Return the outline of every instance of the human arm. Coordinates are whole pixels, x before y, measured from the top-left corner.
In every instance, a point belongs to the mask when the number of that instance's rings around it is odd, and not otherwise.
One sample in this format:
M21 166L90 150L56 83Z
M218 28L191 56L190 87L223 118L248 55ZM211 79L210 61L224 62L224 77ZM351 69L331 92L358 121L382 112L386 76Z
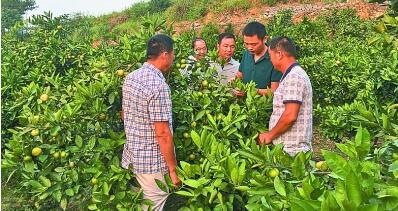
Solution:
M155 133L156 139L158 142L160 149L160 151L166 162L169 171L170 177L174 185L179 185L182 183L181 182L176 173L176 169L177 163L174 151L174 147L173 136L169 127L169 123L167 122L161 121L163 122L154 122Z
M263 144L268 144L272 143L272 139L273 140L290 129L297 119L300 109L301 104L297 102L290 102L285 104L285 109L282 115L274 127L268 132L259 134L259 138L258 142L260 145Z
M260 95L264 96L270 94L271 94L278 88L279 84L279 82L271 82L271 89L267 88L268 89L257 89L257 93Z
M160 151L168 167L169 173L172 180L173 184L178 185L180 181L177 176L176 171L177 162L175 156L174 149L173 136L169 124L171 120L172 112L172 105L170 95L170 90L166 84L159 84L158 89L154 90L149 100L148 111L149 109L149 116L154 128L155 138L159 145Z
M284 105L284 111L276 124L269 132L265 133L259 135L259 144L267 143L266 144L273 142L271 141L278 137L285 132L290 129L297 119L303 99L304 93L306 89L305 81L300 76L294 75L288 75L285 80L283 87L279 87L277 92L282 96L282 101Z

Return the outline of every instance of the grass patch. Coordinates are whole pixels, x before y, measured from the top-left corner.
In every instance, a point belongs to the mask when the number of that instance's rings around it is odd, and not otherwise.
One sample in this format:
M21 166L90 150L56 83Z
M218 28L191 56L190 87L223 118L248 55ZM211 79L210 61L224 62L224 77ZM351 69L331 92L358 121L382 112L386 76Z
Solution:
M140 25L139 21L131 19L121 24L116 25L113 29L112 32L114 32L116 34L132 34L138 30L140 29Z
M193 20L198 19L203 16L207 14L208 10L208 3L210 3L210 1L206 0L197 1L185 0L176 0L172 2L172 6L167 9L166 11L166 15L169 20L177 21L188 20Z
M227 12L232 12L238 10L245 10L251 8L252 4L253 6L252 2L245 0L225 0L215 3L213 3L213 8L216 13Z

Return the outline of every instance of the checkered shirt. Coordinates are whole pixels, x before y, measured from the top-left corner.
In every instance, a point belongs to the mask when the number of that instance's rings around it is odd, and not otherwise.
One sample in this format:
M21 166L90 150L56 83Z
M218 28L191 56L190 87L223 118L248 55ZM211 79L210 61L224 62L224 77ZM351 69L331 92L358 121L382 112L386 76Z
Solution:
M300 103L300 110L296 121L290 129L273 141L274 144L278 144L282 143L286 152L292 156L301 151L307 151L312 150L311 140L312 138L312 89L310 79L304 70L300 66L296 65L288 72L288 70L282 78L278 87L274 94L273 101L273 112L270 119L269 126L270 130L276 125L285 109L285 103L293 102Z
M125 80L123 86L123 101L124 123L127 140L124 146L122 158L122 167L127 169L130 167L135 174L150 174L162 172L167 172L168 170L165 160L161 154L159 145L155 135L154 126L154 122L167 121L172 132L172 106L169 86L167 84L164 77L159 69L148 63L144 63L142 67L129 74Z

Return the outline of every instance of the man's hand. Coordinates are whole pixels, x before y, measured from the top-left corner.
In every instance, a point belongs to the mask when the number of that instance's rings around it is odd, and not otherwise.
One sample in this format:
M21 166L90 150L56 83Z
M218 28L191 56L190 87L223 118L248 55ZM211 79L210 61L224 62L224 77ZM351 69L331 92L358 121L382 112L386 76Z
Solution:
M232 92L234 96L240 97L244 97L246 95L245 92L239 90L233 89Z
M257 89L257 93L260 95L264 96L268 94L271 94L272 92L272 90L270 89Z
M181 186L181 182L182 183L180 179L178 177L175 170L174 171L170 171L169 174L173 184L176 186Z
M272 143L272 138L269 132L265 133L261 133L259 134L258 143L259 145L268 144Z
M239 71L236 73L236 78L238 78L242 80L243 78L243 73Z

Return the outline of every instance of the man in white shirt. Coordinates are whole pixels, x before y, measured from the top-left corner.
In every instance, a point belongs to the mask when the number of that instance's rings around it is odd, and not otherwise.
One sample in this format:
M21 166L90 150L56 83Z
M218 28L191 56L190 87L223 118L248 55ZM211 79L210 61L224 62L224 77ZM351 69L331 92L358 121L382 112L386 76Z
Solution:
M217 44L218 52L218 57L217 62L215 62L211 63L211 67L212 67L216 68L218 75L221 84L226 84L231 81L234 80L240 64L239 62L232 58L235 51L236 42L235 41L235 37L233 34L229 33L221 33L218 38L218 46Z

